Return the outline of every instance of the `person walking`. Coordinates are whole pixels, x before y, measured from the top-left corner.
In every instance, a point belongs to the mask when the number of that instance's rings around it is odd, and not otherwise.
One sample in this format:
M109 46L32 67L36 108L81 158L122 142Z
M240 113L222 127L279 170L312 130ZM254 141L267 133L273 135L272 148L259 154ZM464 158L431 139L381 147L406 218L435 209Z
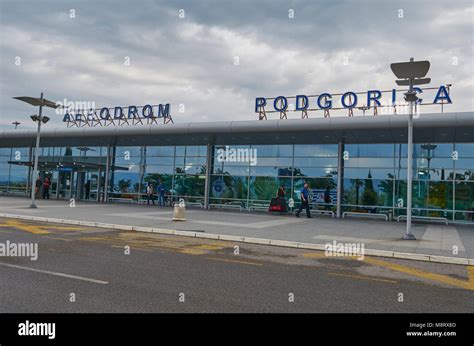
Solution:
M86 184L84 185L85 191L85 199L88 200L89 200L90 196L90 192L91 182L90 180L87 180Z
M279 198L285 198L285 193L284 186L282 185L278 188L277 195L276 197Z
M285 213L287 213L287 208L285 196L285 190L283 185L280 185L280 186L277 192L277 202L280 206L280 214Z
M158 205L161 206L165 206L165 193L166 189L165 186L161 180L160 180L157 188L158 196Z
M325 191L324 196L324 201L325 205L324 209L326 210L330 210L331 208L330 203L331 205L332 201L330 194L330 187L328 186Z
M43 183L40 176L38 176L35 183L35 194L36 198L39 198L41 194L40 194Z
M150 182L149 181L146 189L147 199L147 205L151 204L150 203L150 199L152 202L154 206L155 204L153 196L154 192L152 183Z
M295 215L298 217L304 207L306 210L307 219L308 218L312 218L311 213L310 215L309 200L309 192L308 183L305 183L303 188L300 193L301 204Z
M50 180L49 177L46 177L43 183L43 199L49 199L50 195L49 197Z

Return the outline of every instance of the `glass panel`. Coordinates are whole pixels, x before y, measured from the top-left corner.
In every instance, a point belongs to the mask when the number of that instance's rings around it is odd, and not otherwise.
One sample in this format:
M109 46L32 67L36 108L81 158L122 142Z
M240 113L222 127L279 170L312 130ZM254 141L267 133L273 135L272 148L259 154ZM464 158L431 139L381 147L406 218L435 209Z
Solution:
M344 179L343 184L343 204L369 206L393 206L393 185L394 181L390 179L383 180L379 179Z
M257 157L292 157L293 153L293 149L292 145L252 145L251 147L252 149L256 149Z
M173 157L174 155L174 146L149 146L151 147L147 147L147 156L158 156Z
M173 187L177 194L181 197L196 196L200 197L204 197L205 181L205 175L175 175L174 178L174 187Z
M468 157L473 158L474 156L474 143L456 143L455 146L455 150L458 151L458 157L460 158L464 158Z
M295 157L338 157L338 145L334 144L327 145L323 144L317 145L306 144L304 145L295 145L294 152Z
M455 182L455 210L472 210L474 207L474 182Z
M474 169L467 169L465 170L457 170L456 173L456 180L469 180L474 181Z
M294 161L294 165L297 167L337 167L337 158L295 158Z
M371 178L380 179L394 179L395 177L393 169L388 169L378 168L374 169L368 168L344 168L344 178L355 179L365 177L369 177L369 173Z
M294 171L294 176L297 177L303 176L314 177L321 177L336 176L338 171L334 168L316 168L304 167L302 168L295 168Z
M392 168L394 165L394 158L383 158L381 157L375 158L360 157L362 158L354 157L350 157L350 155L348 160L344 160L344 167L350 168L351 167L357 167L378 168L376 167L383 168Z
M233 166L225 165L224 167L220 166L215 166L214 169L213 173L216 174L237 175L241 175L245 176L248 175L249 170L248 166Z
M166 157L160 156L162 157L152 156L148 156L147 154L146 160L146 164L149 165L174 165L174 157ZM182 166L184 163L184 158L181 158L182 162Z
M173 174L174 172L174 167L172 166L152 165L147 165L146 168L146 173L151 174Z
M216 175L212 175L210 183L210 196L215 198L213 203L217 203L226 202L223 200L235 199L247 200L248 181L248 177L228 176Z
M394 144L346 144L344 147L344 151L346 151L349 153L349 157L379 157L392 158L394 155ZM394 164L390 163L390 166ZM371 167L370 165L366 167Z
M250 175L261 176L274 176L291 174L291 170L290 172L287 167L258 167L250 166Z
M284 186L288 196L290 195L291 183L291 178L275 177L254 176L250 178L250 200L260 200L269 201L276 196L279 186L282 185Z

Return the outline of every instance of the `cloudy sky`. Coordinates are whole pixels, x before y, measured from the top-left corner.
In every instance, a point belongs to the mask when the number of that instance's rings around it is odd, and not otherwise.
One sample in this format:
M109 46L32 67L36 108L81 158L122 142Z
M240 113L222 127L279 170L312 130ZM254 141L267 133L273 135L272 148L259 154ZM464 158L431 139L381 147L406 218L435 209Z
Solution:
M256 0L132 1L0 0L0 129L13 128L11 121L19 120L22 128L34 126L28 116L37 111L30 106L12 99L13 96L38 96L42 90L48 99L61 102L65 100L94 102L97 107L170 103L174 122L258 119L254 109L255 97L353 91L373 89L391 89L395 84L388 64L395 61L407 61L412 55L417 60L431 60L432 86L453 83L451 94L454 102L449 111L474 111L473 54L473 28L474 8L471 0L445 1L355 1L300 1ZM59 115L47 110L56 126L64 126ZM179 105L185 105L180 113Z

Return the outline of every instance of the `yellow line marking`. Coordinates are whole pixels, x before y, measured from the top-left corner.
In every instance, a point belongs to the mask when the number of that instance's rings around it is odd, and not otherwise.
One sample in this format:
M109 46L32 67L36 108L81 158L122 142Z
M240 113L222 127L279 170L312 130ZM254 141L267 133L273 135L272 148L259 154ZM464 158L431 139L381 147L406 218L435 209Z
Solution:
M33 234L42 235L52 233L48 230L56 230L60 231L62 230L67 231L86 230L82 227L64 226L51 225L43 224L32 224L20 221L13 219L7 219L6 221L0 224L0 227L9 227L28 232Z
M219 258L211 257L207 257L207 259L215 260L220 261L235 263L246 264L251 265L260 266L264 265L262 263L252 262L245 261L233 260Z
M74 241L71 239L62 238L58 237L46 236L46 238L57 240L60 240L68 242Z
M45 226L40 226L32 225L14 220L6 220L6 222L1 224L0 227L11 227L20 230L35 234L41 235L42 234L48 234L51 232L41 229Z
M326 257L325 252L317 252L313 253L305 253L304 252L303 257L308 258L319 258Z
M385 267L389 269L410 275L425 279L431 280L457 287L469 290L474 290L474 268L471 266L466 266L468 274L468 280L463 280L457 279L447 276L409 267L402 265L384 261L378 259L366 257L365 261L374 265Z
M397 281L385 279L380 279L371 277L356 275L347 274L335 273L330 272L329 275L337 276L352 277L350 278L364 279L373 281L377 281L389 283L397 283Z

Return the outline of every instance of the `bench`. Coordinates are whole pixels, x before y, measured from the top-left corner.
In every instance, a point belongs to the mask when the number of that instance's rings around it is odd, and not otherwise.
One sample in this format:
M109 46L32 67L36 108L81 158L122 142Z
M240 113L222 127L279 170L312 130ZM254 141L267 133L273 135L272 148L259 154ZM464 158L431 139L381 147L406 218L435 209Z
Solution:
M146 199L139 199L135 202L137 202L137 204L141 204L141 203L145 204L149 201ZM155 199L154 198L155 204L157 204L157 200ZM151 201L150 199L150 203L154 203Z
M242 211L242 207L241 205L233 204L217 204L211 203L213 204L209 204L209 208L222 208L222 209L226 208L239 209L241 211Z
M24 191L2 191L2 194L6 195L19 196L25 196L28 194Z
M132 198L124 198L114 197L110 197L109 196L108 201L122 201L131 202L132 205L134 203L134 199Z
M255 210L268 211L269 209L269 204L253 204L248 207L248 211Z
M422 216L413 216L412 214L412 220L423 221L440 221L448 225L448 221L447 218L441 217ZM405 215L401 215L397 217L397 222L400 222L401 219L407 219L407 216Z
M183 202L186 204L184 205L198 206L202 209L204 208L204 204L201 202L185 202L187 201ZM179 204L179 202L175 203L178 204Z
M388 216L387 214L375 213L370 213L352 212L343 212L343 213L342 217L344 218L347 216L363 217L374 218L384 218L386 222L387 220L388 222Z
M331 215L332 218L336 217L335 216L334 212L330 210L326 210L314 209L315 210L310 210L311 213L323 215Z

